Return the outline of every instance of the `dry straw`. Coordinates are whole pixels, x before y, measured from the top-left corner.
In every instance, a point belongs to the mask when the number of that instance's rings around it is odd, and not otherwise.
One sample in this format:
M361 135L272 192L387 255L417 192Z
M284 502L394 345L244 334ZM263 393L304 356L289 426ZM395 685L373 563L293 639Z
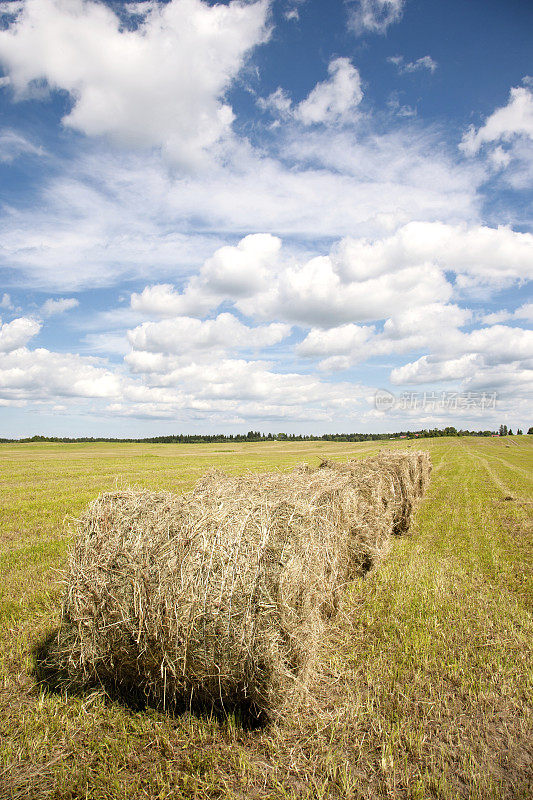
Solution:
M65 688L96 685L142 695L164 707L204 707L222 710L247 709L257 716L272 714L298 686L305 685L325 624L335 614L345 583L375 565L387 549L392 534L407 530L415 502L424 492L431 465L426 453L409 452L344 463L325 462L316 470L304 465L288 473L249 474L235 477L211 470L186 496L129 490L104 494L92 503L79 523L64 599L62 623L52 653L63 674Z

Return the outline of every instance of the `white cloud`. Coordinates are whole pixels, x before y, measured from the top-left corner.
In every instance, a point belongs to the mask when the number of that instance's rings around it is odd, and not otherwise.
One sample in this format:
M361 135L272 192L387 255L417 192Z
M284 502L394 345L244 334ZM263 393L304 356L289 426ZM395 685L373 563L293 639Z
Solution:
M126 0L122 9L128 14L134 16L139 16L144 17L157 6L157 0L139 0L139 2L135 2L135 0Z
M529 420L531 413L531 397L533 393L533 369L519 362L510 362L505 364L482 368L472 374L464 381L463 386L466 391L489 392L496 392L500 400L505 400L506 416L509 409L516 420Z
M350 10L349 17L349 25L357 35L362 35L367 31L372 33L385 34L390 25L399 21L403 12L404 0L354 0L356 6Z
M473 281L501 287L517 281L533 279L533 234L516 232L505 226L494 228L486 226L449 225L438 222L412 222L402 227L390 237L375 241L346 239L338 249L337 257L340 271L345 278L359 278L382 274L394 269L410 265L428 263L469 278Z
M15 131L8 129L3 129L0 133L0 162L10 163L22 155L31 155L42 156L45 152L42 148L34 145L26 138Z
M79 306L79 301L75 298L63 298L53 299L51 298L46 300L41 309L41 313L46 317L62 314Z
M483 316L482 321L486 324L497 324L503 322L514 320L525 320L529 322L533 322L533 303L526 303L519 307L513 312L505 310L490 313Z
M267 234L255 234L244 237L236 247L223 247L216 251L212 258L208 259L203 266L200 275L200 281L211 293L236 298L250 296L266 288L270 271L277 262L281 246L281 240L277 237Z
M459 147L469 157L477 156L488 165L492 174L499 172L502 181L515 190L528 190L533 184L533 95L530 82L524 79L524 86L511 89L509 102L492 113L478 129L473 126L465 133Z
M425 357L394 371L391 377L392 383L416 385L443 383L453 391L449 396L449 402L441 416L441 424L449 424L450 415L455 414L459 419L483 417L484 421L480 427L486 428L497 427L503 416L507 419L514 419L516 424L524 426L523 420L529 418L533 388L533 362L513 361L491 364L481 355L473 353L451 358ZM420 408L414 408L412 414L420 424ZM489 405L484 408L480 405L481 397L484 392ZM491 411L491 397L496 394L496 409ZM473 402L469 405L467 393L473 393ZM465 400L457 398L457 385ZM457 406L454 408L454 395L457 399Z
M392 318L385 332L389 338L406 337L406 328L432 330L447 319L455 325L463 325L470 313L456 307L446 306L454 290L445 273L455 273L459 292L469 281L471 286L486 285L498 288L533 278L533 236L502 228L454 226L437 223L409 223L391 236L376 240L346 238L334 246L329 254L308 259L289 258L282 252L280 239L269 235L246 236L237 246L220 248L178 293L170 284L152 285L131 297L133 311L160 316L204 315L224 302L232 303L238 311L252 318L264 320L276 319L313 327L336 327L344 324ZM402 318L398 308L410 309Z
M292 114L292 100L286 91L283 88L279 87L266 98L260 97L257 99L257 103L260 108L265 111L271 111L275 116L288 117Z
M390 57L387 60L396 66L401 74L411 73L423 70L427 70L433 74L437 68L438 64L431 56L427 55L419 58L411 62L406 62L403 56L399 55Z
M508 104L494 111L477 130L473 125L464 136L460 148L468 155L475 155L484 145L496 142L509 142L520 136L533 139L533 94L528 86L511 88Z
M262 110L267 110L277 117L295 120L305 126L320 124L333 124L353 122L356 116L358 108L363 98L363 92L360 74L348 58L339 57L331 60L328 66L329 79L325 81L317 83L306 98L294 106L290 97L284 89L279 87L266 98L258 98L257 103Z
M34 319L22 317L0 325L0 352L8 353L22 347L32 338L38 334L41 328L41 324Z
M391 375L391 382L395 384L405 384L436 383L446 381L456 381L469 377L477 366L482 363L482 358L477 354L469 354L446 360L438 360L426 355L416 361L392 370Z
M518 365L521 361L526 369L529 364L533 364L533 331L499 325L478 329L468 333L459 333L449 338L444 336L437 353L419 359L391 371L391 382L398 384L406 383L410 384L457 380L471 377L475 371L482 371L486 367L491 368L513 363Z
M366 344L374 332L374 328L350 323L327 330L312 329L306 337L296 348L299 355L306 357L313 357L327 355L342 355L360 351Z
M77 412L101 417L112 416L154 419L171 419L183 426L193 422L207 424L244 424L248 418L265 422L271 420L283 427L283 422L312 420L334 425L341 414L349 418L360 412L368 392L364 387L345 383L330 384L315 377L294 372L278 373L270 362L228 358L213 359L209 353L168 354L134 351L125 359L132 372L131 378L100 359L71 354L55 353L42 348L31 351L24 347L0 356L0 404L53 409L58 403Z
M298 21L300 17L299 8L307 2L307 0L288 0L287 7L284 12L285 19L290 21L293 20Z
M241 313L256 319L280 319L288 322L329 327L348 322L382 319L392 314L400 302L407 306L427 305L432 302L447 302L453 290L439 268L420 262L410 265L399 265L397 269L383 269L374 274L371 265L351 264L345 251L340 258L338 247L331 255L316 257L299 263L294 259L287 260L278 254L279 240L269 236L248 237L235 248L223 248L204 264L198 275L193 277L180 294L168 285L147 286L143 292L132 296L132 306L135 311L156 313L160 316L171 316L185 312L203 314L226 301L232 302ZM253 258L249 258L249 248L242 248L251 240L258 245ZM242 259L244 249L247 257Z
M135 30L123 29L118 18L108 6L87 0L28 0L16 22L0 32L0 59L7 70L15 93L21 98L38 82L45 81L50 88L69 92L74 105L63 120L64 124L90 136L104 135L125 146L160 147L169 158L188 171L201 166L210 150L232 134L233 111L225 100L225 94L240 72L250 51L269 37L266 21L269 6L267 0L210 5L202 0L173 0L167 3L147 4L145 15Z
M387 103L388 108L397 116L401 118L411 118L416 117L418 113L417 108L404 104L400 102L400 93L397 91L393 91L389 96Z
M0 308L2 308L8 310L12 310L14 307L12 302L11 297L8 293L3 293L2 297L0 301Z
M496 325L489 327L477 329L467 334L463 334L461 339L454 348L482 354L487 364L498 364L533 359L533 331L517 327L511 327L503 325Z
M348 58L337 58L330 61L328 68L329 79L316 85L305 100L298 104L294 110L294 117L305 125L310 125L320 123L333 123L345 121L352 118L363 98L363 92L359 72L352 64Z
M141 293L132 293L131 298L131 308L135 312L163 317L172 317L185 314L202 314L207 312L212 305L213 299L209 296L193 288L196 283L192 278L193 289L190 284L183 293L178 292L171 284L158 284L145 287Z
M135 372L142 375L146 383L128 391L128 399L141 403L168 404L168 409L175 407L188 408L212 421L218 416L225 420L231 417L286 420L303 420L310 419L333 422L340 412L350 417L360 411L361 403L367 392L362 386L345 383L326 383L315 376L296 373L277 373L268 362L224 358L219 360L196 358L192 361L181 356L134 352L126 359ZM118 412L127 414L127 407L123 406ZM149 413L153 414L155 409L151 407Z
M262 155L243 144L231 164L219 165L201 176L180 177L169 172L159 154L87 152L71 162L64 162L62 171L47 177L31 208L10 206L0 222L0 262L35 288L64 293L136 279L154 282L176 282L218 247L257 230L313 241L320 237L379 236L412 219L451 222L478 219L476 191L484 174L478 163L456 166L436 133L409 123L390 133L377 136L368 130L355 135L343 127L302 126L293 121L272 146L275 155Z
M0 222L0 259L5 266L18 271L21 281L29 283L33 288L63 292L113 285L125 279L156 275L161 278L171 274L175 276L190 269L190 264L207 257L221 240L213 235L180 231L179 211L174 214L169 207L169 179L159 161L156 167L136 160L101 154L87 160L82 159L46 185L30 209L11 207L7 208Z
M86 358L72 354L55 353L43 348L29 350L23 347L18 349L0 356L0 396L9 400L53 400L59 397L77 397L100 398L117 397L121 395L121 382L120 377L101 365L96 358Z
M497 169L504 168L510 164L511 160L511 154L500 146L499 146L490 151L489 157L491 161Z
M261 318L279 318L305 325L329 327L349 322L381 319L393 313L400 303L407 305L418 305L433 302L445 302L451 296L452 288L438 269L428 266L410 267L388 274L365 280L344 280L330 257L315 257L301 266L288 267L268 293L249 300L240 301L237 306L243 313Z
M462 327L470 321L473 313L468 309L452 304L433 304L416 308L405 308L398 311L384 323L383 332L384 338L393 341L417 338L418 342L416 346L434 346L441 343L442 337L448 335L450 331Z
M401 303L401 308L385 321L382 332L377 332L374 326L370 327L350 324L340 326L327 330L313 329L296 349L299 355L309 357L327 356L318 365L322 371L337 371L349 369L354 363L369 361L372 357L417 351L424 349L435 350L441 349L443 338L453 342L457 337L459 328L468 323L472 315L470 310L451 304L434 303L410 307Z
M106 333L89 333L84 336L82 340L83 345L81 349L93 353L100 353L108 355L126 355L131 349L127 336L123 333L104 332Z
M18 15L22 11L24 4L23 0L8 0L0 3L0 15L4 15L13 16Z
M133 349L151 352L183 354L196 349L223 350L230 350L267 347L277 344L290 333L290 326L278 323L252 328L242 324L236 317L228 313L224 313L211 320L201 321L191 317L178 317L157 322L144 323L127 334Z
M192 314L202 315L226 298L236 299L252 296L266 289L270 276L276 268L282 240L269 234L254 234L243 238L236 246L225 246L215 251L213 255L205 261L198 274L192 277L181 294L176 292L170 284L160 284L145 287L142 293L134 293L131 297L131 306L134 311L164 317Z

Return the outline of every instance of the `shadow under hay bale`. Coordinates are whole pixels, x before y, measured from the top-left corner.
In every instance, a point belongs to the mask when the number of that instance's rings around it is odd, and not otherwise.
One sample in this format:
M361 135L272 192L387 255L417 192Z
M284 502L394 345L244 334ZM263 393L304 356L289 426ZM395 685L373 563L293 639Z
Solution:
M300 467L289 473L231 476L212 470L186 495L127 490L104 494L91 504L79 522L63 606L62 623L54 641L48 642L47 669L61 687L75 691L101 685L109 694L142 697L151 704L170 711L191 710L223 714L234 713L260 723L290 701L290 696L304 687L313 668L313 659L328 620L335 615L346 583L376 564L387 550L392 533L402 533L410 524L414 504L427 485L430 463L426 454L409 452L342 464L324 462L318 470Z
M189 713L202 718L214 718L221 722L226 721L230 712L233 716L236 723L246 730L256 730L264 727L268 720L267 715L248 701L244 701L239 705L223 709L216 703L202 704L191 697L187 704L184 697L173 696L165 706L155 697L146 693L138 681L134 683L126 683L118 675L99 683L85 675L80 682L65 670L62 664L65 645L64 636L65 630L63 626L56 628L36 643L31 651L33 665L32 674L39 689L51 694L65 694L83 696L89 692L100 691L104 700L110 703L119 703L134 712L144 711L148 708L154 708L176 716Z

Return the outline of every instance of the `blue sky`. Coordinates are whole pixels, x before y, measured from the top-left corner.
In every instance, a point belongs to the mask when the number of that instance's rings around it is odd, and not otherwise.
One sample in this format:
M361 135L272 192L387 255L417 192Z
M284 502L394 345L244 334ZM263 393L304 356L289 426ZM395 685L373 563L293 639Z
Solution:
M98 3L81 0L14 0L0 3L0 436L53 435L145 436L178 432L286 431L290 432L381 431L452 425L479 429L530 426L533 358L532 303L533 67L531 60L532 4L515 0L266 0L220 3L191 0ZM387 403L376 403L376 390L389 391Z

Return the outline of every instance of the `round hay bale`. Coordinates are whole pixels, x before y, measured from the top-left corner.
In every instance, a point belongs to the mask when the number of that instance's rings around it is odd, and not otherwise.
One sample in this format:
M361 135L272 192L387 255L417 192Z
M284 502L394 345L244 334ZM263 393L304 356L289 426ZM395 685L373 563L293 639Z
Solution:
M422 484L420 461L410 453L408 461L388 456L346 464L325 463L317 470L299 467L291 473L233 476L212 470L185 496L175 496L169 493L127 490L104 494L92 503L79 521L63 605L63 619L55 648L66 688L99 685L124 693L139 694L161 706L214 708L223 711L246 708L257 717L270 713L284 702L291 691L306 683L327 620L335 614L346 582L373 566L384 553L399 518L408 525L414 499Z

